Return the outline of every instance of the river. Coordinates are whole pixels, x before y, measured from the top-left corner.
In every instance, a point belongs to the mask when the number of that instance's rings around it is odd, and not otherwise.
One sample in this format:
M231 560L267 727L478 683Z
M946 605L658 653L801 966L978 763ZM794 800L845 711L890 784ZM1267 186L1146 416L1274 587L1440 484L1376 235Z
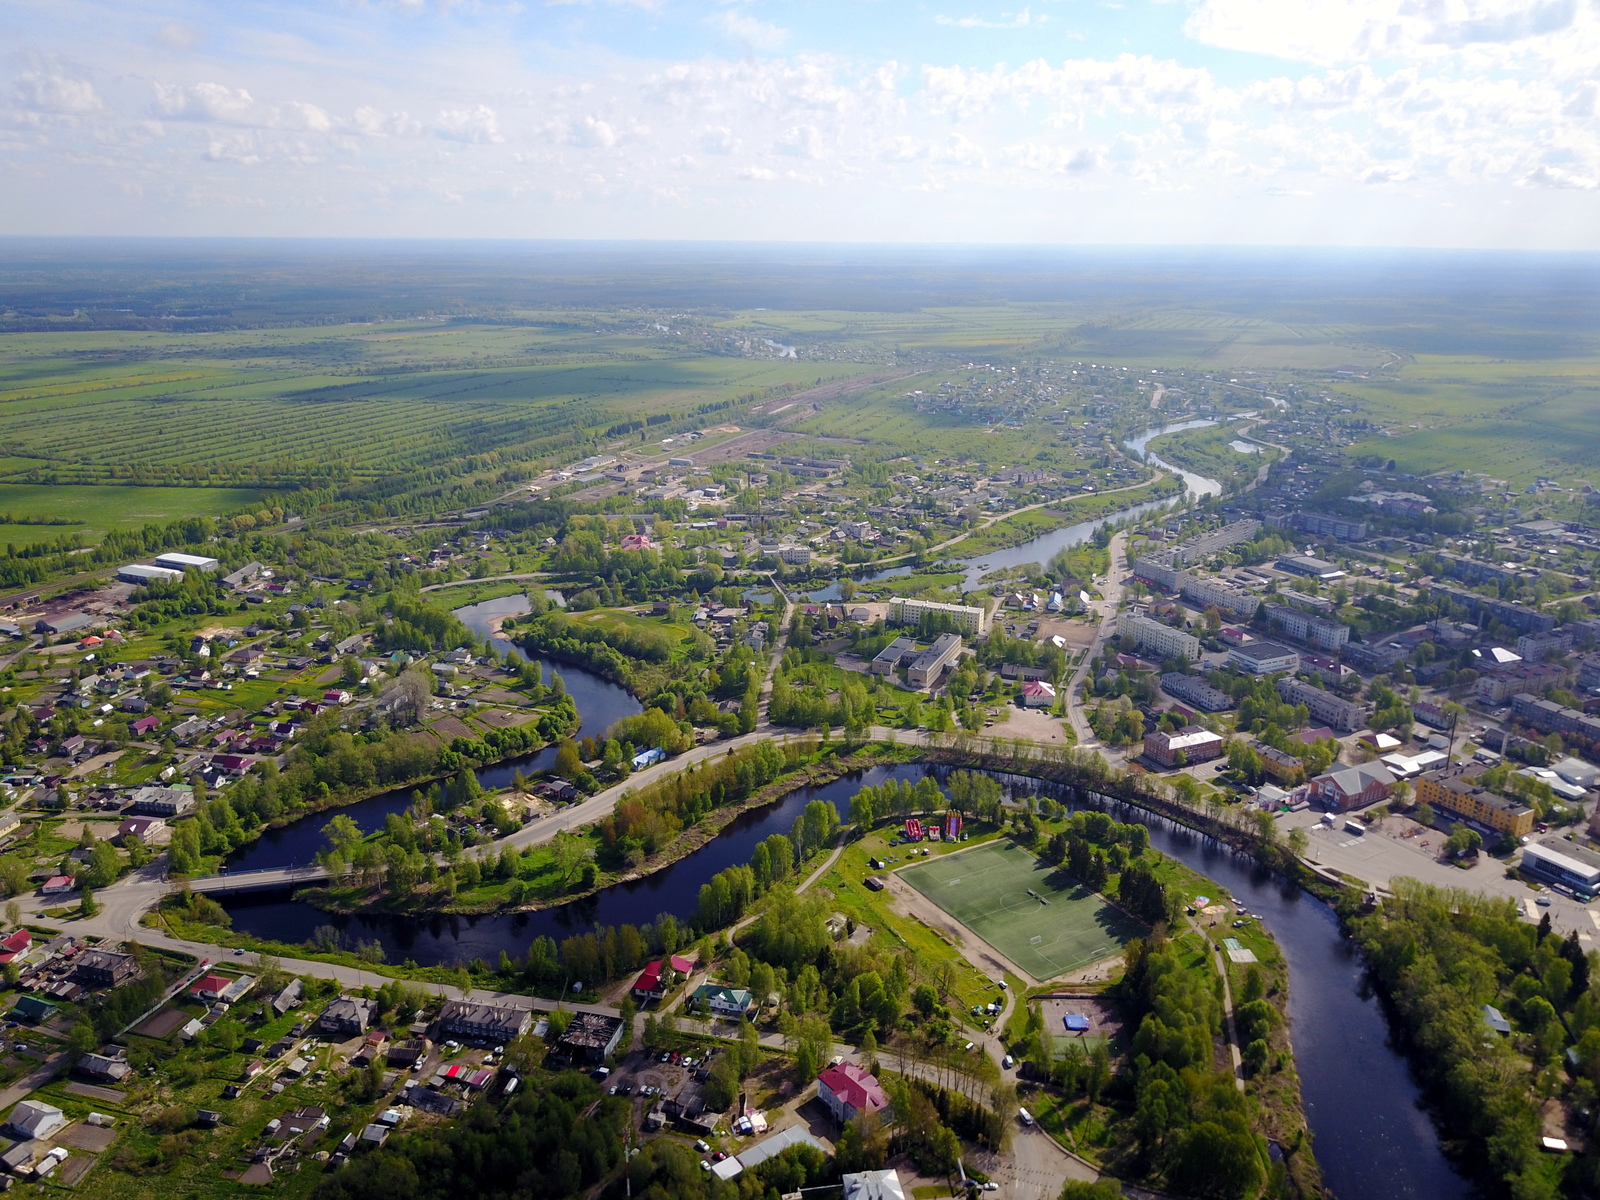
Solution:
M1096 518L1051 530L1020 545L954 561L964 569L963 590L976 591L983 589L982 577L996 571L1025 564L1046 564L1056 553L1088 541L1100 527L1164 508L1173 503L1172 496L1131 505ZM1186 489L1186 498L1192 501L1220 494L1223 486L1216 480L1183 469L1161 459L1146 449L1149 442L1165 434L1214 425L1214 420L1198 419L1151 427L1123 444L1148 463L1182 479ZM835 581L804 593L808 599L819 602L840 600L840 583ZM867 583L911 573L912 567L900 566L862 575L860 581Z
M324 845L320 831L335 811L352 819L365 833L382 827L388 814L403 812L411 803L412 788L403 788L378 794L343 808L322 813L264 832L259 838L230 855L223 866L233 872L309 864ZM624 688L578 666L535 658L547 683L557 670L581 717L577 737L598 736L618 720L642 712L642 705ZM495 790L508 786L517 770L527 774L552 768L557 748L552 745L536 752L479 768L475 773L482 787ZM481 637L490 638L489 619L528 612L528 598L520 593L455 610L455 615ZM508 649L512 643L502 635L495 635Z
M1153 846L1223 886L1263 920L1286 954L1291 978L1290 1015L1306 1113L1326 1185L1341 1200L1466 1200L1472 1190L1445 1161L1407 1064L1391 1043L1385 1014L1368 987L1363 964L1327 906L1219 843L1130 807L1109 805L1119 819L1146 823ZM726 866L747 862L756 842L774 832L786 832L809 800L824 798L844 811L856 789L893 778L911 780L945 770L916 764L876 768L792 793L777 804L741 816L698 851L645 879L614 886L584 900L532 914L416 917L329 914L282 894L261 894L225 900L237 930L292 944L305 940L320 926L331 925L352 941L378 941L389 961L428 965L521 955L536 935L560 938L601 925L642 924L665 912L688 919L696 909L700 885ZM1000 775L1008 793L1038 788L1035 782Z

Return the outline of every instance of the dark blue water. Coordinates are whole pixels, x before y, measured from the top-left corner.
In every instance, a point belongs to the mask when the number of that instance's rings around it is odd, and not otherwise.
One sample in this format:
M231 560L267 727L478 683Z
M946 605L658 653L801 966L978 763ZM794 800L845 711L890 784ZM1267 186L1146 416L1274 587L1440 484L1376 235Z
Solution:
M1307 1118L1327 1188L1339 1200L1464 1200L1475 1193L1444 1159L1411 1071L1391 1041L1386 1016L1369 988L1361 958L1326 905L1273 875L1249 857L1139 810L1108 803L1118 820L1147 824L1153 847L1211 879L1247 904L1276 938L1289 964L1291 1029ZM641 924L664 912L687 918L697 909L699 887L726 866L747 862L756 842L774 832L786 832L809 800L828 799L842 810L860 786L945 772L925 765L902 765L872 770L792 794L778 804L741 817L699 851L646 879L609 888L588 899L534 914L438 918L334 916L278 893L224 901L239 930L291 944L307 940L320 925L333 925L351 939L379 942L392 963L408 959L427 965L522 954L534 936L565 937L600 925ZM1042 790L1036 781L1000 775L1009 795Z

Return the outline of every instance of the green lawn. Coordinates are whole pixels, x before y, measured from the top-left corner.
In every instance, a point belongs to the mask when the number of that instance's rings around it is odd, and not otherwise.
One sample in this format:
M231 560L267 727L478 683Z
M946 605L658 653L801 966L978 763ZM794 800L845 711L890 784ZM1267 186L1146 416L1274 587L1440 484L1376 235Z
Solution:
M1095 894L1084 889L1028 851L1009 842L998 841L899 871L901 878L1036 979L1047 980L1119 952L1129 939L1143 934L1144 927Z

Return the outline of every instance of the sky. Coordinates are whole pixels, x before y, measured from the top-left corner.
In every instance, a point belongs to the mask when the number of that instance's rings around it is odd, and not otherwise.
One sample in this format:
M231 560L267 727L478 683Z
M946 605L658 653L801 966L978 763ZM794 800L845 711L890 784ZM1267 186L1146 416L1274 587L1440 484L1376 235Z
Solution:
M547 0L34 0L0 5L0 235L571 238L954 243L1255 244L1600 250L1600 0Z

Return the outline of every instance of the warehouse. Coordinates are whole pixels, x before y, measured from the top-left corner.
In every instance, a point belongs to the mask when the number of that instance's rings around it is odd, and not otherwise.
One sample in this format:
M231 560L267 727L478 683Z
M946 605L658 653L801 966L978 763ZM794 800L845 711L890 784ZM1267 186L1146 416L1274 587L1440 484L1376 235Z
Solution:
M120 581L140 585L144 585L154 582L169 582L183 579L183 572L165 567L140 564L130 564L118 568L117 577Z
M157 566L176 570L180 572L193 569L205 572L213 572L219 567L219 561L214 558L178 553L165 553L156 557L155 562Z

